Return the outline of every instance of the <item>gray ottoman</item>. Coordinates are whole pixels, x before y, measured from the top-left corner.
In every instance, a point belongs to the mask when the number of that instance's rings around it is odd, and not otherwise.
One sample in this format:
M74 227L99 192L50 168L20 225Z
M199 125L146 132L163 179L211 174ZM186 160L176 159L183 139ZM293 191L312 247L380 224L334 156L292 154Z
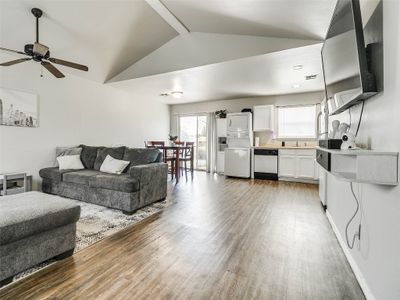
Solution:
M0 197L0 287L12 281L13 276L37 264L54 257L61 259L72 255L75 246L76 224L80 216L80 206L69 200L55 196L37 192L29 192L20 194Z

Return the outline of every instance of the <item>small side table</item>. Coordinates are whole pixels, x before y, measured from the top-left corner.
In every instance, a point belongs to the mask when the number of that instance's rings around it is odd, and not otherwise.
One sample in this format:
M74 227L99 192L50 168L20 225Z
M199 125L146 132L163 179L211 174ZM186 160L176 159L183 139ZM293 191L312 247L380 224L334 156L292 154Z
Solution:
M12 174L0 174L0 189L1 187L0 194L2 196L16 194L26 192L31 190L32 188L32 176L29 176L25 173L14 173Z

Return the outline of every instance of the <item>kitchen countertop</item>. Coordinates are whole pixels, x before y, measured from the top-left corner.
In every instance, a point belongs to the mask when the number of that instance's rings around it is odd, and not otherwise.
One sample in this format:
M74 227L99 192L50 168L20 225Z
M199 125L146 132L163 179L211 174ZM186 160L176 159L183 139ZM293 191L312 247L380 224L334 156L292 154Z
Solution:
M316 147L315 145L305 146L284 146L284 147L280 145L266 145L262 146L255 146L251 148L258 149L308 149L313 150L311 149L316 149Z

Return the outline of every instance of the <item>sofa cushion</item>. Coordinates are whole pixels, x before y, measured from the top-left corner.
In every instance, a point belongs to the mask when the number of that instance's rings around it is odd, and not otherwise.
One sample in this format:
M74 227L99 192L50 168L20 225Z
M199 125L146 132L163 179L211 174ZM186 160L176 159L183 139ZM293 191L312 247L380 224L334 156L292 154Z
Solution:
M70 183L82 184L87 185L89 184L89 179L94 176L101 174L103 174L99 171L93 170L80 170L78 171L70 172L63 175L62 181Z
M152 163L157 162L160 152L160 150L155 148L126 148L123 160L128 161L130 161L130 166L140 165Z
M96 170L100 170L100 168L106 157L109 155L115 159L122 160L125 150L126 147L122 146L122 147L109 148L99 149L97 153L97 156L94 163L94 169Z
M61 198L57 196L36 192L29 192L1 197L0 206L0 245L4 245L33 235L72 223L77 222L80 216L80 206L73 201Z
M81 156L81 160L83 164L86 169L92 169L94 168L94 164L97 157L97 153L99 149L104 149L104 147L100 146L92 146L80 145L79 147L83 148L82 149Z
M52 167L48 168L40 169L39 174L42 178L47 179L58 182L62 180L63 173L64 174L70 172L74 172L77 170L59 170L59 168L57 167Z
M89 182L89 186L93 188L99 188L118 191L129 193L139 191L139 181L133 178L126 174L119 175L109 174L101 174L103 175L98 175L90 178Z

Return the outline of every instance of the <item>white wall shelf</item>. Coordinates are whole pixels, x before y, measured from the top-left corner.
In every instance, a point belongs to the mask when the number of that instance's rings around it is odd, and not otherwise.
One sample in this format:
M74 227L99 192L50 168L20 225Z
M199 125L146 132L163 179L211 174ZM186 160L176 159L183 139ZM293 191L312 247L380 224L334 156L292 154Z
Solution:
M342 180L354 182L387 185L398 185L398 152L385 152L381 151L360 149L358 150L340 150L328 149L317 147L317 150L329 153L330 155L330 173Z

